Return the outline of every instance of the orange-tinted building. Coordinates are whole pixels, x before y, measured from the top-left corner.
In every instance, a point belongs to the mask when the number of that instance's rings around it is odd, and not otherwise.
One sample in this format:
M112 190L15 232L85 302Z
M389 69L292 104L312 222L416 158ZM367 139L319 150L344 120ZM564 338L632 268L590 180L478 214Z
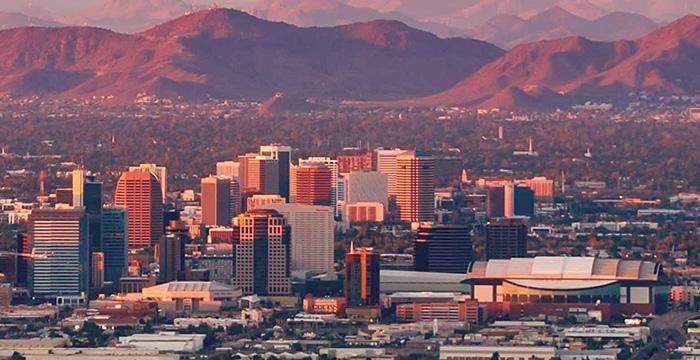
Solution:
M420 222L433 221L435 204L434 198L435 178L435 158L417 153L416 153L399 154L396 158L396 204L398 208L401 222Z
M330 298L319 298L307 297L303 299L303 311L307 313L322 314L334 314L339 315L344 313L347 305L347 301L344 297Z
M379 304L380 282L380 255L371 248L352 248L345 258L345 278L344 289L348 307L354 307L375 306Z
M333 206L333 201L332 170L321 163L310 163L310 164L298 167L295 172L296 178L295 184L296 188L295 195L295 202L300 204L324 206Z
M355 171L372 171L372 160L373 152L365 152L367 153L344 154L338 155L336 158L338 162L338 167L339 173L349 173Z
M231 180L227 178L223 177L210 176L201 180L201 195L202 223L206 225L215 226L223 226L230 225L231 221Z
M118 181L115 193L115 206L124 207L128 210L128 238L129 248L145 248L157 243L163 233L163 203L160 183L155 175L147 171L134 170L123 173Z
M461 301L437 302L419 303L399 304L396 309L396 316L398 321L414 322L439 320L477 323L486 317L482 315L478 301L469 299Z

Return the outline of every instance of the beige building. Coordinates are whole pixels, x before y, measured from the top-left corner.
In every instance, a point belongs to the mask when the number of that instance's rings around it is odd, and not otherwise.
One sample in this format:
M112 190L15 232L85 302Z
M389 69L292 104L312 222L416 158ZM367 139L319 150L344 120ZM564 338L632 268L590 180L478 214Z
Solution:
M300 270L322 272L329 272L333 270L334 237L335 222L332 208L324 206L317 206L298 204L273 204L265 207L277 211L284 216L291 227L291 271Z
M398 156L407 152L406 150L398 149L394 149L388 150L380 149L376 151L377 171L387 176L387 188L389 196L396 196L396 184L397 162L397 156Z
M343 175L345 182L345 202L346 206L361 203L382 203L384 211L388 210L388 176L379 172L365 171L354 171ZM344 216L348 214L347 207Z
M246 210L251 211L259 208L263 208L273 204L285 204L285 199L279 195L254 195L247 199L247 206Z
M169 315L180 313L199 313L220 312L222 307L233 306L243 293L239 288L216 282L186 281L174 281L142 289L141 293L132 293L126 295L128 300L153 300L157 302L159 309L163 309Z

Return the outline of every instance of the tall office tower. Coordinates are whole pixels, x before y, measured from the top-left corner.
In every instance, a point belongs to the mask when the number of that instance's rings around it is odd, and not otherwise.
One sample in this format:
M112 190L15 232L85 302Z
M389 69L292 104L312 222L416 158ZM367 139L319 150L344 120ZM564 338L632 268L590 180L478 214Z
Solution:
M554 194L554 180L548 179L545 177L533 177L532 179L528 179L517 181L531 188L534 192L536 199L540 201L552 201Z
M105 280L116 284L125 273L128 259L127 253L128 251L128 214L126 208L112 207L103 208L102 218L103 232L104 275Z
M185 244L182 236L174 235L163 235L160 240L158 246L159 278L159 282L168 282L178 280L184 280L185 268Z
M29 265L26 257L22 256L16 257L16 277L15 284L18 286L23 287L27 286L30 282L29 274ZM16 238L17 242L16 248L18 253L27 254L31 254L31 246L29 238L29 234L23 233L18 233Z
M100 252L93 252L91 255L91 266L90 287L97 290L101 289L104 285L105 277L104 279L105 273L104 253Z
M103 192L102 194L103 184L97 181L96 180L95 176L88 175L84 177L83 191L82 203L88 220L89 228L89 235L90 253L102 252L103 244L103 227L102 222L103 200ZM89 266L93 267L92 256L90 258L91 262Z
M301 270L325 273L333 271L334 239L335 223L331 207L297 204L274 204L263 207L275 210L284 216L291 228L291 271Z
M490 186L486 188L486 210L488 218L498 218L505 217L506 190L505 186Z
M362 152L358 149L350 151L345 151L335 157L338 163L338 169L339 173L347 173L355 171L372 171L372 166L373 152Z
M242 212L242 196L240 183L238 179L230 179L230 197L229 214L231 218L232 218L238 215ZM230 225L230 219L229 222Z
M515 186L511 183L507 183L509 184L504 185L504 217L511 217L515 215Z
M427 222L434 221L435 195L434 196L435 180L435 161L433 157L418 153L413 154L404 154L396 156L396 203L399 213L401 221L414 223L417 222Z
M278 194L284 198L289 200L290 190L290 177L291 155L292 147L276 144L260 146L260 155L270 157L278 161L278 172L277 170L278 178Z
M397 156L406 153L406 150L397 149L389 150L379 149L375 150L376 158L376 170L381 173L387 175L388 193L390 197L394 197L397 195L396 188Z
M365 202L369 202L382 203L385 209L388 209L388 179L386 175L378 172L368 171L355 171L343 176L345 180L345 202L347 205Z
M159 184L163 205L167 200L168 181L167 174L167 168L162 166L158 166L155 164L141 164L138 166L133 166L129 168L129 172L140 171L145 171L154 174Z
M30 275L32 296L45 300L54 299L58 297L75 298L85 298L89 287L90 268L88 230L88 223L83 209L66 209L35 209L30 216L30 226L29 230L31 247L35 253L46 255L34 258L30 263Z
M83 204L85 181L85 177L86 173L84 169L80 168L72 171L72 206L77 208L85 206Z
M415 251L414 266L416 271L466 274L469 265L472 260L472 241L469 227L461 225L441 225L421 224L416 234L414 247Z
M161 188L156 176L152 172L138 171L123 172L116 186L114 202L116 206L125 207L128 211L128 232L129 248L140 248L149 247L158 243L163 233L163 205L161 195Z
M248 158L245 166L246 178L246 184L247 188L243 191L247 193L268 194L279 194L279 167L278 160L265 156L257 156L253 158Z
M244 294L257 294L262 296L273 295L287 295L291 293L290 248L290 228L283 216L274 210L263 210L257 209L240 215L234 219L234 253L233 284L240 287Z
M295 202L301 204L326 206L333 207L333 202L332 173L330 169L321 163L311 163L302 165L295 169Z
M535 213L534 209L535 203L535 192L529 187L521 184L514 187L514 215L517 216L534 217Z
M225 161L221 162L216 162L216 172L217 176L225 176L231 179L239 179L241 175L240 174L240 163L236 161Z
M86 175L86 171L81 168L72 171L72 206L76 208L83 208L87 217L89 233L89 253L100 252L102 248L102 207L103 203L102 188L102 183L96 181L95 176ZM92 258L94 257L90 256L90 268L93 268Z
M237 158L239 165L239 181L241 185L242 192L245 192L248 187L247 178L248 180L247 171L247 165L249 160L254 158L259 155L256 153L248 153L238 156Z
M380 290L380 256L371 248L354 248L351 244L351 249L345 258L345 271L344 290L348 307L375 306L379 304Z
M242 211L241 205L242 185L241 166L240 162L230 161L225 161L216 163L217 172L217 176L222 177L227 177L230 181L230 200L229 213L230 217L235 217Z
M230 213L231 209L231 179L224 177L210 176L201 180L201 200L202 224L212 226L228 226L231 222L231 217Z
M310 157L306 159L299 159L299 167L310 166L314 164L322 164L328 168L331 172L331 205L335 210L335 215L338 216L340 212L337 206L338 190L338 176L339 178L338 164L337 160L332 159L328 157ZM299 188L297 183L297 189Z
M293 163L290 167L290 196L287 200L288 203L294 203L296 202L297 172L299 166Z
M523 216L534 217L534 208L535 196L533 190L522 184L515 185L510 182L502 184L493 186L488 186L486 190L487 192L487 216L490 218L495 218L519 216Z
M523 218L497 218L489 221L486 227L486 247L487 259L509 259L515 257L525 257L527 253L527 226Z

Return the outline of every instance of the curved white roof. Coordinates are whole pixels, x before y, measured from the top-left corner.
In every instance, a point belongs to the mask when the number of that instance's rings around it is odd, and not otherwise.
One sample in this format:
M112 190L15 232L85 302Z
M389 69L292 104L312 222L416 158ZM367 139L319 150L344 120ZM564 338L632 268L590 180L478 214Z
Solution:
M545 290L567 290L586 289L605 286L618 282L615 280L593 280L595 281L587 280L522 280L519 279L515 280L508 280L508 283L529 288Z
M656 263L638 260L602 259L591 257L546 257L514 258L507 260L489 260L488 262L476 261L471 267L466 279L531 279L564 280L649 280L658 281L659 269Z

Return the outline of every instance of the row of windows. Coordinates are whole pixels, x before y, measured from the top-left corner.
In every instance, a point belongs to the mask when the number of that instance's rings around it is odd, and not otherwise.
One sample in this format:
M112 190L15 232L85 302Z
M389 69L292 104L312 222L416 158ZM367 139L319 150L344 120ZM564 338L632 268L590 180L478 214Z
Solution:
M605 303L619 303L620 300L619 296L607 295L555 295L554 296L548 295L528 295L505 294L504 297L505 302L524 303L595 303L599 301Z

